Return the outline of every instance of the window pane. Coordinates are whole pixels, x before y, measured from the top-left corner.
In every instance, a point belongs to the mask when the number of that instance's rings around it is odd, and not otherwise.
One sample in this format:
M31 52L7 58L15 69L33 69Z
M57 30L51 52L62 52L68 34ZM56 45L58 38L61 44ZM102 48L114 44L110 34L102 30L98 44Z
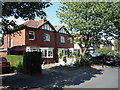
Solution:
M53 55L52 51L48 51L48 57L53 56L52 53Z
M29 39L35 39L34 32L33 31L29 31Z
M43 40L46 41L50 41L50 35L48 34L44 34L43 36Z
M60 39L61 39L61 43L65 43L65 37L61 36Z

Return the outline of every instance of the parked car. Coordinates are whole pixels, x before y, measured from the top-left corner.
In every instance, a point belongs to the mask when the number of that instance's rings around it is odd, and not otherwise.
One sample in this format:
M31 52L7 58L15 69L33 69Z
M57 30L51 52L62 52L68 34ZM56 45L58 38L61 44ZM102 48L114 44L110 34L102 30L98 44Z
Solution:
M90 54L90 55L92 59L95 64L99 64L103 63L103 61L104 55L100 53L94 53Z
M9 73L10 71L10 66L11 68L10 63L10 61L9 63L5 57L0 57L0 71L1 75L3 73Z
M120 56L118 55L106 55L104 58L104 64L105 64L118 65L119 64L120 66Z

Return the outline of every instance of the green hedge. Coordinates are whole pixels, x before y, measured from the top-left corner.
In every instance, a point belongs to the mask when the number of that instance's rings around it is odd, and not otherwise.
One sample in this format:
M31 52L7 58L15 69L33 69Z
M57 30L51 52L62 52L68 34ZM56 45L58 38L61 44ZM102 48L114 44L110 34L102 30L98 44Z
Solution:
M10 63L11 67L11 71L14 72L22 72L23 62L23 56L21 55L9 55L5 56Z

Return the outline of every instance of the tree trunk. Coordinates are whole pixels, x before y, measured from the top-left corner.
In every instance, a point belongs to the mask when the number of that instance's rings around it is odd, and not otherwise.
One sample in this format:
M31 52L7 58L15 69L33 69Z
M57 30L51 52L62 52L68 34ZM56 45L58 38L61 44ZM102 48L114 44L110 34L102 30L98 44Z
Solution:
M86 52L88 48L81 48L80 46L80 52L81 56L85 56Z

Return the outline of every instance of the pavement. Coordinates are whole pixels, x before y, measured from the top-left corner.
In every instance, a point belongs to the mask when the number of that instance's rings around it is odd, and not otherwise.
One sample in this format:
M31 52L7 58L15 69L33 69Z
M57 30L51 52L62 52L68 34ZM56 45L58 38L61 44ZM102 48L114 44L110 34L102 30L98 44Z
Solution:
M92 83L93 84L95 84L95 82L101 80L101 82L99 83L98 84L97 88L99 88L103 86L98 85L102 83L102 80L105 80L107 78L107 81L112 79L106 77L108 77L108 75L114 75L115 73L115 81L113 78L112 80L114 81L111 81L117 85L113 85L114 88L116 88L118 87L117 78L118 80L117 68L112 68L107 66L103 68L104 67L96 65L89 67L80 67L80 68L64 66L60 67L58 63L54 63L56 64L52 64L42 65L42 73L41 75L33 76L26 75L18 73L5 74L1 75L0 76L0 80L2 80L2 84L1 84L0 88L17 88L15 89L22 88L27 88L31 89L36 88L69 88L74 87L83 88L87 87L85 86L87 85L89 89L91 85L90 83L92 79L93 80ZM109 85L105 87L106 88L108 88ZM111 87L113 86L110 83ZM105 81L104 85L106 83ZM95 85L91 86L93 87ZM105 72L105 76L104 74Z

